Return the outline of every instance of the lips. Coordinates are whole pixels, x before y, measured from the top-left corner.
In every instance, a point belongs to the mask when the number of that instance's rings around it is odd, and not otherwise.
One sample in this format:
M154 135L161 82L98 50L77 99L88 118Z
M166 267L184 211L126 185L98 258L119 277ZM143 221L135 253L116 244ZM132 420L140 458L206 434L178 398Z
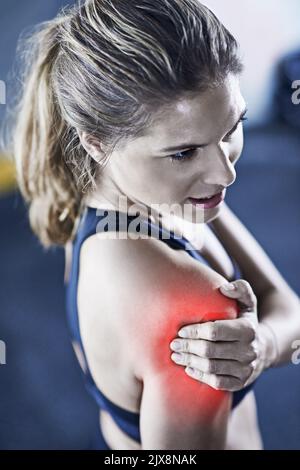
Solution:
M194 205L204 208L211 208L216 206L221 202L224 200L226 190L224 189L223 191L208 198L189 198L189 199L192 203Z
M191 199L200 200L206 200L210 199L218 194L221 194L219 193L215 193L217 194L213 194L212 196L200 198L193 198Z

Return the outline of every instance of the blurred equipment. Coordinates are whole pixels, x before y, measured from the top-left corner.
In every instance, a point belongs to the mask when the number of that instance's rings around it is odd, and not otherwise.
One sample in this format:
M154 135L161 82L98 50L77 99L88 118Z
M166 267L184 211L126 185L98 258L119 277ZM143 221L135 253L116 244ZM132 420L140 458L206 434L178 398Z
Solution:
M14 164L11 159L10 159L6 156L0 154L0 194L3 193L8 192L16 188L16 186L15 169Z

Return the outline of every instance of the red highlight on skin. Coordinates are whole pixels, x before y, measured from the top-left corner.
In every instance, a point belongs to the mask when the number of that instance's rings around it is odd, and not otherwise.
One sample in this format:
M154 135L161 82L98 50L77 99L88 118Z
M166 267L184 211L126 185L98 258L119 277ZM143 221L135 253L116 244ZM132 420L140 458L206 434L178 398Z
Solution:
M151 387L159 386L161 390L154 392L162 394L162 399L175 424L177 419L182 419L182 412L185 417L185 426L191 425L197 421L205 422L210 424L218 420L219 416L224 416L224 409L229 410L231 403L231 394L225 391L217 390L188 376L185 371L183 366L172 361L170 345L171 341L178 336L178 332L183 326L198 323L217 320L234 319L238 317L238 308L236 300L230 299L219 292L220 283L216 284L212 279L202 279L200 284L199 279L191 277L186 283L172 284L172 278L163 300L161 294L158 303L153 299L152 306L148 310L146 317L135 334L138 334L142 344L143 366L151 375Z

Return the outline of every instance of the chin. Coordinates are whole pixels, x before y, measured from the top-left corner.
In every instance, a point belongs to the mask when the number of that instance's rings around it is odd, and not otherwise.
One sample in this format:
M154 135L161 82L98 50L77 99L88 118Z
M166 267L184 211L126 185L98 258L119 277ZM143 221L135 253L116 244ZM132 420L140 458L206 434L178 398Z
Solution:
M183 213L183 219L194 224L209 223L218 217L221 211L223 204L223 202L217 206L212 208L206 209L196 207L192 204L186 204L185 202Z

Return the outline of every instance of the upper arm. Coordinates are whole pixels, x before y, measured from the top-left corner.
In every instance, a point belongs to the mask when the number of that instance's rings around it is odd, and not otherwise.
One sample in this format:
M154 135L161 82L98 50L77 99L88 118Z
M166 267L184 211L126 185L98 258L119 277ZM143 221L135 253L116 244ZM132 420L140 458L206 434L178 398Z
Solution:
M143 382L143 390L140 413L140 420L142 444L143 449L196 449L223 448L225 443L227 421L231 403L231 393L214 389L189 377L185 372L183 367L176 364L170 359L171 351L169 345L182 325L218 319L233 318L237 317L237 308L235 300L229 299L218 292L218 288L224 281L223 277L191 258L184 261L175 252L166 247L160 242L138 240L137 246L131 254L135 260L134 264L125 262L122 269L127 269L128 281L126 294L122 288L122 310L119 314L120 322L124 337L124 354L129 356L137 377ZM149 256L143 256L148 242Z
M183 450L216 450L225 448L228 418L231 406L231 393L216 390L189 377L185 372L183 367L171 363L166 366L161 366L158 371L145 369L143 376L143 392L140 411L140 425L142 449L155 449L162 450L166 449Z

